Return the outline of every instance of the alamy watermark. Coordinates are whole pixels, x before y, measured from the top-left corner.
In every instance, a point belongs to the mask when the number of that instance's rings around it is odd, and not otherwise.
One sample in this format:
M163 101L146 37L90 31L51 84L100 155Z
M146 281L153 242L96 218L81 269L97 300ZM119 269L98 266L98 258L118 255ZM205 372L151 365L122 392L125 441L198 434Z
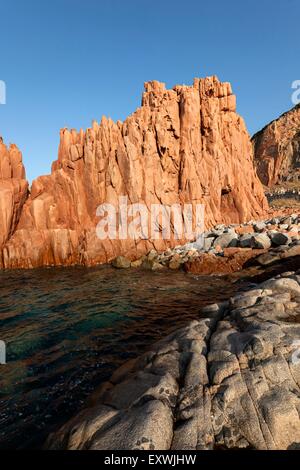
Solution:
M5 105L6 103L6 83L4 81L0 80L0 105Z
M6 364L6 345L4 341L0 340L0 365Z
M135 240L141 239L148 240L156 240L161 239L168 240L172 239L179 240L185 239L190 241L198 239L204 232L204 204L173 204L169 205L159 204L152 204L148 206L142 203L138 203L128 204L128 200L127 196L120 196L117 205L109 203L103 203L97 208L96 215L101 218L97 225L96 232L98 238L102 240L108 239L113 240L117 239L122 240L130 239Z
M292 94L292 98L291 96L292 102L295 106L296 105L300 104L300 80L295 80L292 84L292 89L295 90Z
M291 360L292 364L299 364L300 362L300 340L294 340L292 344L293 349L295 349L295 350L292 355Z

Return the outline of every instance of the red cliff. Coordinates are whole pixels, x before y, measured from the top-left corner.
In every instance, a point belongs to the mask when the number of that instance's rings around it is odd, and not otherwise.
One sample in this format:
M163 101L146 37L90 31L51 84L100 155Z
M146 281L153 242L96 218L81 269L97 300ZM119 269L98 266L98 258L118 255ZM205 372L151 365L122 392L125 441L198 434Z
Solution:
M58 160L53 163L51 175L39 177L33 182L30 195L24 205L16 228L14 223L6 233L2 253L2 263L4 267L33 267L45 265L70 265L76 263L90 265L107 262L121 253L133 259L139 257L154 247L159 250L179 243L175 240L99 240L96 235L96 226L99 220L96 214L97 207L104 202L118 204L118 196L128 196L128 203L144 203L148 207L154 203L169 205L176 203L205 204L205 225L210 226L216 223L241 222L262 216L267 206L262 187L254 169L252 145L243 120L236 112L236 101L229 83L220 83L215 76L203 79L195 79L193 86L176 86L171 90L166 90L164 84L155 81L146 83L141 106L122 123L103 118L100 124L94 122L92 128L85 131L61 130Z
M253 136L253 140L255 159L255 163L258 175L264 185L271 187L278 183L282 183L288 181L299 182L300 178L300 105L298 105L281 116L276 120L272 122L259 132Z

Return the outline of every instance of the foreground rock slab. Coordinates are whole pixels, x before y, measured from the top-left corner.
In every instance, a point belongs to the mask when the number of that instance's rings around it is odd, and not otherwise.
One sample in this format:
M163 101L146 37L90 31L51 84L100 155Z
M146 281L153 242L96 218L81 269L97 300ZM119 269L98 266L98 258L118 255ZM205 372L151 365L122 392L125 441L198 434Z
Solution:
M300 323L300 273L286 273L239 294L226 303L211 305L202 310L198 320L192 322L154 345L150 351L126 364L115 372L109 382L105 383L94 397L94 404L90 409L84 410L56 433L49 436L46 447L52 449L130 449L183 450L251 448L256 449L300 449L300 359L299 355Z

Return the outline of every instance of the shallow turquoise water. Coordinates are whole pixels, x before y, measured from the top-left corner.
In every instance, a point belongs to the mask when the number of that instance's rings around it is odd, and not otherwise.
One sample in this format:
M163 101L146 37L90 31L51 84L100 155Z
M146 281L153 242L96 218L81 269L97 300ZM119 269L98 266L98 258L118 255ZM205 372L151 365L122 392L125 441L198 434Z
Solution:
M145 351L149 345L171 331L187 323L190 319L198 317L201 306L229 297L237 288L229 278L211 277L198 277L179 272L152 272L136 270L116 270L109 267L93 268L57 268L28 271L16 271L0 272L0 339L7 343L7 365L0 365L0 448L40 447L47 435L83 407L88 396L98 385L109 377L115 368L127 360Z

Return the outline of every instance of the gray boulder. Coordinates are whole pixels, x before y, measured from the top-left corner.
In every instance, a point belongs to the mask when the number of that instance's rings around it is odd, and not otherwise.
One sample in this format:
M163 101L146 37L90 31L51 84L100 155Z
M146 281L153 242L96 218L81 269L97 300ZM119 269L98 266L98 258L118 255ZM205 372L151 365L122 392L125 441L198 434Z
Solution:
M239 246L243 248L248 248L252 246L251 242L252 238L252 234L251 233L247 233L242 235L241 236L239 239Z
M291 241L290 237L285 233L283 233L275 231L270 231L269 234L269 236L273 245L278 246L289 244Z
M204 251L208 251L212 246L214 239L215 238L210 237L209 238L205 238L203 244L203 249Z
M156 259L151 259L147 258L143 260L141 267L144 269L154 271L160 270L164 268L164 266Z
M291 216L287 216L289 217L285 217L281 222L283 224L285 224L289 226L290 225L293 223L293 220Z
M262 249L269 249L271 246L271 241L267 234L263 233L259 234L256 234L252 235L251 241L251 245L253 248Z
M221 235L215 239L213 245L214 247L219 246L223 249L229 247L233 247L237 246L238 242L238 236L234 231L230 231L232 232L225 233Z
M258 223L254 224L254 229L255 231L261 233L259 232L263 232L266 228L266 223L264 222L256 222Z

